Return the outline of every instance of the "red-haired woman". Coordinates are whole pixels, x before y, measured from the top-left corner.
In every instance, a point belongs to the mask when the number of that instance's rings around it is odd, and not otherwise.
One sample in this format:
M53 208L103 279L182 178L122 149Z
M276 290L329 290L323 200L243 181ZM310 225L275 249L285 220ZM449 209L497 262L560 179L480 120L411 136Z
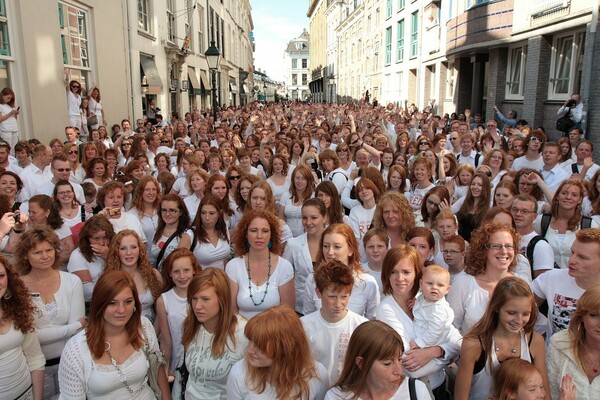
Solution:
M146 248L137 233L131 230L123 230L116 235L111 242L107 259L105 270L114 270L127 272L133 277L139 293L142 310L142 315L153 321L155 316L154 307L155 299L161 294L162 280L160 273L157 269L153 269L147 257Z
M282 194L278 211L279 217L286 221L291 230L294 237L301 235L304 231L302 224L302 213L301 211L303 202L313 196L315 187L314 180L311 169L305 165L298 165L292 173L289 192Z
M349 216L350 224L357 240L362 243L362 239L371 226L375 212L376 206L381 194L376 185L369 178L362 178L356 185L356 193L360 204L351 208Z
M248 340L243 333L247 320L236 314L232 300L228 278L224 271L210 268L202 271L192 280L188 287L187 304L190 310L184 322L181 342L185 352L185 365L190 374L186 388L185 395L195 399L225 399L227 395L226 390L226 382L232 367L235 363L243 358L248 344ZM173 390L173 399L179 399L181 388L175 383ZM184 363L181 358L179 364Z
M158 219L160 203L160 188L156 179L151 176L145 176L139 180L135 190L132 203L132 207L128 210L128 214L135 216L140 221L145 235L146 243L151 244L158 225ZM152 264L155 261L151 260Z
M130 274L122 271L107 271L100 277L93 293L90 307L88 328L80 332L69 341L63 350L59 371L61 398L70 399L100 398L129 399L155 399L153 390L150 386L148 377L149 371L147 353L159 354L159 361L164 362L153 327L150 321L142 317L142 308L134 279ZM156 378L164 399L170 399L165 367L161 364Z
M31 296L27 288L6 258L0 255L0 375L0 391L3 397L14 399L25 399L42 400L44 385L44 371L45 359L39 344L38 333L35 328L34 315L37 311L31 300Z
M249 318L271 307L281 304L286 304L291 307L295 307L294 269L289 261L281 257L284 245L281 239L279 219L272 213L267 211L254 209L246 212L236 229L233 239L233 244L236 251L236 257L229 262L225 269L230 279L230 283L235 310L239 310L242 316Z
M229 187L226 178L222 175L218 174L216 175L211 175L206 185L205 191L205 195L210 194L217 197L221 202L221 210L228 227L231 228L232 216L234 215L235 203L232 204L229 194Z
M281 305L270 309L255 316L246 324L244 332L249 341L245 359L237 362L232 368L227 381L227 399L231 400L252 399L294 399L315 400L323 398L329 386L327 371L324 366L313 359L305 332L299 319L293 309L285 305Z
M183 348L181 342L183 323L188 313L187 306L187 298L188 288L195 275L201 271L200 265L191 252L186 249L176 249L165 259L161 273L164 283L161 296L156 299L156 319L155 326L161 349L167 362L167 370L170 376L175 376L175 369L183 356Z

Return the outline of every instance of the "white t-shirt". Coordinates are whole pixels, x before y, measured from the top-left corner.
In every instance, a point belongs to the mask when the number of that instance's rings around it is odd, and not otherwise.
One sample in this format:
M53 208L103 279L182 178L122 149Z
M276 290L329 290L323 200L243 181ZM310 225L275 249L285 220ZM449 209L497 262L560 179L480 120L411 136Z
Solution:
M81 271L88 270L92 278L91 282L83 283L84 298L86 302L91 301L92 292L100 276L104 269L105 264L105 260L100 257L96 256L93 257L91 262L87 261L79 248L75 248L71 254L67 267L67 271L71 273Z
M535 279L532 284L532 291L537 297L548 300L548 313L547 340L553 334L568 327L572 314L576 309L578 299L582 296L585 290L580 287L576 284L575 279L570 276L567 269L553 269L542 274Z
M347 400L354 399L354 392L341 391L339 387L333 387L325 394L324 400ZM406 400L410 398L409 385L409 379L405 378L394 395L389 400ZM422 382L418 380L415 380L415 388L417 400L433 400L426 385ZM357 400L362 400L359 396Z
M359 273L354 272L354 278L355 280L349 302L348 309L368 319L374 319L376 309L380 301L380 292L376 281L374 277L366 273L361 272ZM305 284L305 294L302 312L305 316L320 309L322 305L321 301L316 294L316 286L313 272L307 278Z
M152 217L142 212L140 217L140 212L135 206L126 212L136 218L140 221L145 237L147 243L152 243L154 235L158 227L158 212L156 209ZM152 263L155 260L151 260Z
M485 312L490 299L489 293L484 289L480 287L473 275L462 272L455 276L452 286L446 298L454 313L454 326L464 335L479 321Z
M237 303L240 314L246 318L249 319L261 312L280 304L279 287L285 285L294 278L294 272L290 262L279 256L276 264L272 263L271 275L268 280L269 286L266 281L260 286L256 286L253 282L250 284L244 257L236 257L227 263L225 270L230 279L238 285ZM251 292L249 288L249 283L251 287ZM252 293L253 298L249 298Z
M141 239L143 243L146 243L146 236L142 227L140 220L134 216L128 213L124 213L122 210L120 218L109 218L109 220L113 226L115 233L118 233L122 231L127 229L135 231Z
M369 320L349 310L346 316L340 321L336 323L329 323L323 318L319 310L308 315L302 316L301 321L305 330L314 359L322 364L328 370L329 382L337 382L343 367L345 357L351 334L357 326Z
M305 283L307 278L313 271L313 265L307 241L307 234L305 233L297 237L292 238L288 240L284 252L283 257L291 263L294 269L294 275L296 294L296 306L295 308L298 313L302 313L304 297L305 295Z
M533 271L554 269L554 251L547 241L543 240L539 240L535 246L533 252ZM521 244L521 254L527 258L527 248L530 242L537 234L534 230L528 234L522 235Z
M224 269L225 265L224 261L228 259L231 253L231 246L228 241L220 238L215 246L211 243L199 242L196 235L196 245L193 251L194 255L197 259L203 269L208 268L213 268ZM194 235L191 229L189 229L184 233L189 236L190 240L193 240Z
M531 161L527 160L525 156L522 156L515 159L511 167L511 171L518 171L524 168L529 168L538 171L544 166L543 158L540 153L538 160Z
M448 302L443 298L435 302L427 301L423 295L422 295L417 297L413 310L414 322L414 327L416 335L415 340L416 344L421 348L439 345L443 343L448 335L449 330L451 329L454 318L454 314Z
M422 202L423 198L427 193L430 190L436 186L433 184L431 184L425 188L415 188L410 190L407 198L414 212L420 212Z
M246 369L245 360L239 360L233 367L230 372L227 382L227 400L270 400L277 399L277 394L275 389L268 383L267 383L264 391L260 394L251 390L246 381ZM319 400L323 398L330 385L328 380L327 371L323 365L315 361L315 365L317 376L313 378L309 381L309 388L310 396L303 400Z
M302 223L302 204L294 205L289 190L282 193L279 203L284 209L285 220L291 231L294 237L300 236L304 233L304 229Z

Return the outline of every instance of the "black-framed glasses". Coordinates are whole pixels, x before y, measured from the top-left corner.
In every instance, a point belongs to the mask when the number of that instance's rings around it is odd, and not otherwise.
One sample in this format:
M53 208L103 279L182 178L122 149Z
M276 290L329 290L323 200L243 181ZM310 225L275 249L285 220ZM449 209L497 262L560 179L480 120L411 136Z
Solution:
M419 146L425 145L429 145L429 143L427 142L421 142L420 141Z
M499 244L501 243L486 243L485 246L486 249L498 251L502 250L504 248L508 251L513 250L513 252L516 248L515 244L511 243Z
M237 180L241 179L241 176L239 175L231 175L233 176L229 176L229 180L231 181L233 180Z
M71 85L71 88L78 89L79 89L82 87L78 85Z
M163 144L169 144L169 141L167 140L161 140L160 143Z
M170 209L162 208L161 209L161 213L175 214L175 213L179 212L179 209L174 209L168 208Z

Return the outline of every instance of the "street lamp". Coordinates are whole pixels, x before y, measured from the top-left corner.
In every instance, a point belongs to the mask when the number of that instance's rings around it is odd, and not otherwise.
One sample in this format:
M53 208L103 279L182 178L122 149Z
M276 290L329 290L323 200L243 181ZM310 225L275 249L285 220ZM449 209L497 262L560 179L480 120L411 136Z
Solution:
M333 103L333 88L335 81L335 79L333 75L331 75L329 76L330 94L330 103Z
M205 53L209 69L211 73L212 83L212 97L213 119L213 123L216 123L217 117L217 100L216 95L217 91L216 76L217 70L219 69L220 59L220 52L216 45L213 39L210 46Z
M268 101L267 94L267 87L266 83L264 83L263 88L264 93L265 97L265 102Z

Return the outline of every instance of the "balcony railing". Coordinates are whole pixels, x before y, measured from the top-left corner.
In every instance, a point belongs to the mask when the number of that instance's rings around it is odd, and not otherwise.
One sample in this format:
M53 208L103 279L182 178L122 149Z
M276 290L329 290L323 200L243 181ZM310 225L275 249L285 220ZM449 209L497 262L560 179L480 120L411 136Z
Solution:
M530 15L534 18L539 18L544 16L550 14L566 9L570 6L571 0L538 0L533 2L530 7Z

